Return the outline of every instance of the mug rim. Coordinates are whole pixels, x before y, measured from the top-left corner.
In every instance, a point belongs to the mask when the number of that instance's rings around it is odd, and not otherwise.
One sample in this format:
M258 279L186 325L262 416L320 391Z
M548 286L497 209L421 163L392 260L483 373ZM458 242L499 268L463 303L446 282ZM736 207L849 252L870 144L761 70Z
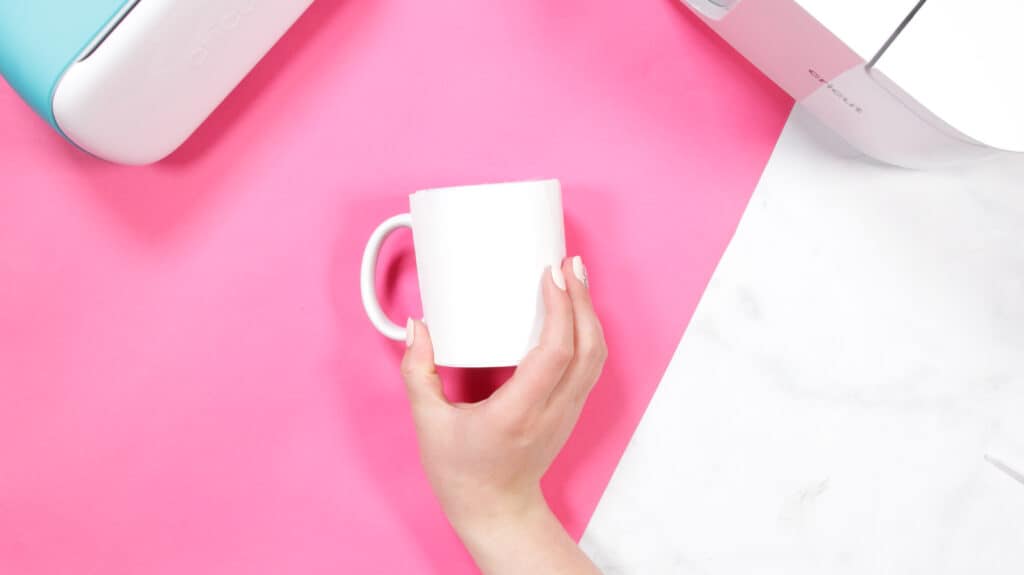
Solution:
M435 188L428 188L415 191L409 196L428 195L433 195L445 193L457 193L475 191L482 189L492 189L499 188L494 191L506 191L510 188L523 187L536 188L542 186L551 186L560 187L560 180L556 178L545 178L541 179L519 180L477 184L473 184L450 186Z

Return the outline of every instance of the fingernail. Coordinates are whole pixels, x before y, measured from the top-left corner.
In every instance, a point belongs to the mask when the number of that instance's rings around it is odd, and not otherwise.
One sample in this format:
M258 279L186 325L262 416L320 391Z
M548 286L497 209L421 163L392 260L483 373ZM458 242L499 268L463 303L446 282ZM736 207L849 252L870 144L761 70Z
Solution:
M411 348L413 346L415 339L415 324L411 317L407 320L407 325L406 344L407 348Z
M566 281L563 273L559 265L552 265L550 269L553 281L560 290L565 291L566 289Z
M576 277L585 287L589 287L588 275L587 270L580 256L575 256L572 260L572 266L573 272Z

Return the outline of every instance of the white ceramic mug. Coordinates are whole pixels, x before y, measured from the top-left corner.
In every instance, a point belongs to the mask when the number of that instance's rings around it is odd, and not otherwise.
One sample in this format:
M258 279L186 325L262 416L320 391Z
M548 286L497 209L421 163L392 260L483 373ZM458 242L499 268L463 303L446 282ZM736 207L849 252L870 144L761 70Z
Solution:
M377 261L381 245L390 233L405 226L412 229L424 319L431 332L436 364L455 367L495 367L515 365L537 344L544 315L541 288L546 267L559 265L566 255L560 183L556 180L546 180L444 188L419 191L410 196L410 212L387 219L372 233L362 259L361 288L363 304L372 323L384 335L395 340L404 340L407 329L392 322L380 307L375 284Z

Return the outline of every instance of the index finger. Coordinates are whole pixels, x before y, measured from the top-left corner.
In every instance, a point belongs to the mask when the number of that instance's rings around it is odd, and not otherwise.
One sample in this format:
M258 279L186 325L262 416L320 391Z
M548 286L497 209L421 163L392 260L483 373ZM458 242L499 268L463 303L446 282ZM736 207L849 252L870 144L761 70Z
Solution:
M565 375L553 395L552 402L566 399L578 406L582 404L601 375L608 353L603 330L594 308L590 293L587 272L581 257L577 256L565 264L564 273L569 278L568 289L573 308L575 337L575 353Z
M553 390L562 378L574 355L574 335L572 303L566 289L566 279L559 265L555 265L546 273L542 283L542 292L545 309L545 316L539 343L520 363L512 378L491 396L497 401L510 403L521 409L544 405Z

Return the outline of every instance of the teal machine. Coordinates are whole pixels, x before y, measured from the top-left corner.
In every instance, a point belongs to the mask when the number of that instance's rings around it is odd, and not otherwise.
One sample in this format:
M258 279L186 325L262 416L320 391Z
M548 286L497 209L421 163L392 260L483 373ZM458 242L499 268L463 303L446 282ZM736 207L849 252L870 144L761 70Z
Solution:
M313 0L0 0L0 74L40 117L68 141L95 156L123 164L145 164L161 160L183 143L303 13Z

